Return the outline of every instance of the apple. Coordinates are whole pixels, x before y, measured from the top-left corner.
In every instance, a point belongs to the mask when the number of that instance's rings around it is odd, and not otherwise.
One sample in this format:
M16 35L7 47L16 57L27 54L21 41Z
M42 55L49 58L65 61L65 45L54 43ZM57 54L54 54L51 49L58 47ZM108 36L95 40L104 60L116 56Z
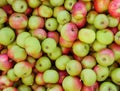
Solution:
M1 11L0 16L0 24L4 24L7 20L7 14L1 7L0 9L0 13Z
M55 40L57 44L59 42L59 38L60 36L58 32L56 31L48 31L47 33L47 37L50 38L56 39Z
M96 32L96 37L97 41L98 41L103 44L108 45L112 43L114 39L114 36L112 32L110 31L112 30L106 29L102 29Z
M40 5L38 9L39 14L41 17L48 18L52 16L53 15L53 11L52 8L48 7L50 6L44 5Z
M13 67L13 62L10 60L9 59L7 54L0 54L0 70L6 72Z
M94 0L93 4L94 2L94 9L99 13L103 13L107 11L109 6L110 0Z
M7 53L8 57L15 61L16 62L24 61L26 59L27 55L26 51L24 51L26 50L22 48L17 45L12 46L11 48L9 48Z
M56 65L57 69L62 70L66 70L66 66L69 61L71 60L69 56L67 55L61 55L61 56L57 58L55 62L55 67Z
M115 56L113 51L112 50L108 48L105 48L97 52L95 56L96 60L98 63L99 64L103 66L109 66L113 64L115 60Z
M25 31L25 32L20 33L17 37L16 40L17 45L21 46L19 47L25 48L25 42L26 38L31 37L30 33Z
M85 5L84 2L80 1L78 2L76 2L73 6L71 12L72 15L75 19L80 20L80 19L85 17L87 14L87 10Z
M50 4L55 7L63 5L64 1L65 0L50 0Z
M16 76L21 78L24 77L29 76L32 72L32 67L30 63L28 62L22 61L24 62L19 62L15 64L13 70L14 68L14 72Z
M120 41L119 37L120 35L120 31L119 31L115 34L114 39L115 43L119 45L120 45Z
M120 15L120 8L119 10L120 4L120 0L113 0L111 1L110 2L110 3L108 7L108 11L111 16L115 17L119 17Z
M73 23L68 23L64 25L61 29L60 33L62 38L66 40L67 41L75 41L77 38L78 33L78 29L76 25Z
M21 78L22 83L28 86L29 86L33 85L34 81L34 74L33 73L25 77Z
M14 13L10 15L9 20L9 25L14 29L25 29L23 28L27 27L28 19L26 15L21 13Z
M59 74L56 70L52 69L50 69L46 70L43 74L43 79L45 83L57 83L59 79ZM49 77L48 78L48 76L49 76Z
M99 42L98 40L95 40L92 45L93 50L95 51L99 51L107 47L107 45Z
M66 66L66 70L68 74L72 76L76 76L80 75L81 71L82 71L82 67L81 63L76 60L69 60L71 61L67 62Z
M117 27L117 26L119 22L119 18L111 17L113 16L108 15L109 23L109 25L107 26L112 27ZM113 24L113 22L114 22L114 23Z
M45 83L43 79L43 73L39 72L40 73L37 73L35 77L35 81L37 85L45 85Z
M59 73L59 77L58 84L62 84L63 81L66 76L68 76L68 73L65 71L63 71L59 70L58 73Z
M2 1L8 1L6 2L10 5L12 5L12 3L16 0L4 0Z
M118 28L116 27L110 27L112 28L108 28L113 32L114 36L118 31Z
M47 91L64 91L61 85L57 84L56 84L54 85L53 85L47 88Z
M54 18L50 18L46 20L45 24L45 28L49 31L55 31L57 29L58 25L58 23L56 19Z
M0 7L1 7L8 4L7 0L2 0L0 3Z
M89 24L93 24L95 19L95 17L99 14L97 12L92 10L93 11L88 12L86 19L87 17L87 21Z
M47 38L43 40L41 44L41 45L43 52L48 53L53 52L51 51L55 51L54 50L57 46L57 45L56 41L52 38Z
M44 26L44 18L43 18L39 16L32 15L32 17L31 15L28 21L28 27L33 30L40 28L43 28Z
M87 55L89 53L90 47L87 43L82 42L78 40L74 42L72 48L73 53L78 56L83 57Z
M46 56L43 56L39 58L36 62L35 67L39 72L43 72L51 68L51 63L50 59Z
M53 12L53 16L56 18L59 12L63 10L64 10L66 9L62 6L57 6L59 7L54 7Z
M63 25L69 22L70 22L71 18L71 17L70 13L66 10L64 10L60 11L57 15L56 20L57 18L58 23Z
M81 61L81 64L83 68L91 68L92 69L96 64L96 60L93 56L87 55L89 56L85 56Z
M27 9L28 5L27 7L27 2L24 0L16 0L12 3L12 7L14 11L20 13L24 13Z
M93 7L92 4L93 6L92 2L88 1L83 1L87 10L88 13L92 8ZM79 1L80 1L81 0L79 0Z
M54 49L55 50L50 53L47 53L47 55L50 59L54 61L59 57L62 55L62 51L61 51L60 47L57 47Z
M81 91L82 89L82 83L78 77L74 76L66 76L63 81L62 84L62 88L63 86L64 91Z
M34 9L32 13L33 16L39 16L39 14L38 7Z
M70 53L71 52L71 48L61 47L63 46L60 47L62 51L63 56L64 55L66 55Z
M103 66L99 65L96 65L94 68L95 74L96 72L97 80L98 81L105 81L109 75L109 71L110 72L108 67Z
M118 91L117 88L117 86L111 82L107 82L109 81L106 82L106 81L102 83L100 85L99 91L111 91L109 90L114 91Z
M109 24L109 20L107 16L108 15L102 14L97 14L94 20L94 24L95 28L99 29L103 29L107 28Z
M25 49L28 55L32 56L34 58L39 58L39 57L41 54L40 55L41 47L39 40L35 37L28 37L25 39L24 46L25 44Z
M46 91L46 88L42 86L40 86L38 87L33 91Z
M29 6L29 7L33 8L37 8L41 3L41 1L39 0L27 0L27 2Z
M120 73L120 68L118 68L114 69L111 73L111 78L114 83L118 85L120 85L119 75Z
M14 87L8 87L6 88L5 88L1 91L18 91L18 89Z
M28 7L26 11L25 10L25 15L29 16L32 12L33 11L32 8Z
M12 68L8 70L7 73L7 78L11 80L12 81L18 81L19 79L20 78L16 76L14 72L14 69Z
M13 42L15 38L15 34L13 29L9 27L2 27L4 28L0 29L0 44L8 46L6 45L8 45Z
M40 0L42 1L42 5L45 5L52 8L55 8L51 5L50 0Z
M33 36L39 39L40 41L45 39L47 37L47 33L46 30L42 29L43 28L39 28L37 29L28 31L33 35L31 36Z
M71 11L73 6L77 1L78 0L65 0L64 5L65 9L69 11Z
M32 90L29 86L25 85L21 85L19 86L18 87L18 91L32 91Z
M2 7L2 9L9 15L10 15L14 12L11 5L8 4Z
M85 43L91 44L92 43L93 43L96 37L96 35L94 31L90 29L85 28L81 28L79 32L78 31L78 36L79 40ZM86 36L88 37L85 37Z

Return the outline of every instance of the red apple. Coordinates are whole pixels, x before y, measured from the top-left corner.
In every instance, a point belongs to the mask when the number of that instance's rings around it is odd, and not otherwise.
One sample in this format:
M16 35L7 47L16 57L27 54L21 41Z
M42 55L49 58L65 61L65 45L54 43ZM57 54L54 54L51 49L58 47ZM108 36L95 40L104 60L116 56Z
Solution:
M2 7L5 12L9 15L10 15L14 12L11 6L11 5L8 4Z

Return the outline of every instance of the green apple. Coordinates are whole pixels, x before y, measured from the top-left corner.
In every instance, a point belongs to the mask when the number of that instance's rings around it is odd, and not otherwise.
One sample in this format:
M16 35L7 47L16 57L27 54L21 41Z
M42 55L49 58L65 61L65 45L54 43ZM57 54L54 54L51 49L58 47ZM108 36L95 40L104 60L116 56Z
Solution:
M119 18L111 17L113 16L108 15L109 23L109 25L107 26L112 27L117 27L117 26L119 22Z
M0 28L1 30L4 26L4 24L0 24Z
M86 56L89 52L90 46L86 43L82 42L78 40L74 42L72 48L73 53L78 56L82 57Z
M81 69L82 71L82 66L80 62L76 60L72 60L68 62L67 62L66 66L66 70L68 74L72 76L76 76L80 75Z
M30 33L28 32L23 32L21 33L17 36L16 41L17 45L18 45L23 48L25 47L25 42L26 38L31 37Z
M78 0L65 0L64 5L65 9L69 11L71 11L73 6L77 1Z
M17 88L13 87L7 87L2 90L3 91L17 91Z
M46 70L43 74L43 80L47 83L57 83L59 79L59 75L57 71L52 69L48 69L50 70Z
M39 14L41 17L48 18L52 16L53 15L53 11L51 7L50 9L50 7L45 5L41 5L38 9Z
M56 19L54 18L50 18L46 20L45 25L46 29L49 31L55 31L57 29L58 25L58 23Z
M60 47L57 47L54 49L55 50L50 53L47 53L48 57L52 60L55 61L56 59L62 55L62 51Z
M61 56L57 58L55 62L55 67L56 65L57 69L61 70L65 70L66 68L66 64L72 59L67 55L61 55Z
M103 49L107 47L107 45L103 44L96 40L95 40L92 45L93 50L96 51L101 51L99 50Z
M19 62L15 64L13 70L14 68L14 72L17 77L22 77L20 78L25 77L30 75L32 71L32 67L30 63L23 61L24 62Z
M93 43L96 37L95 31L91 30L93 29L81 28L78 33L78 36L79 40L85 43L91 44L92 43ZM87 36L87 37L86 38L86 36Z
M50 67L51 69L51 65L52 65L50 60L47 56L43 56L39 58L36 62L35 67L39 72L43 72L49 69Z
M81 91L82 89L82 83L78 77L74 76L66 76L63 81L62 84L62 88L63 86L64 91Z
M7 0L0 0L0 7L2 7L8 4Z
M100 86L99 91L118 91L117 88L117 86L111 82L104 82L100 84Z
M18 87L18 91L32 91L32 90L29 86L25 85L21 85L19 86Z
M38 58L41 50L41 46L39 40L35 37L29 37L27 38L26 38L24 43L25 47L25 49L28 55L32 56L34 58Z
M97 80L96 73L91 69L83 69L81 72L80 77L84 84L84 85L88 86L92 86L96 81Z
M119 45L120 45L120 31L119 31L115 34L114 39L115 43Z
M58 6L60 6L64 4L64 0L50 0L50 4L55 7Z
M14 11L20 13L24 13L27 9L28 8L27 3L25 0L16 0L12 3L12 7Z
M120 85L120 75L119 77L120 73L120 68L119 67L115 69L111 72L111 78L114 83L118 85Z
M16 0L6 0L8 4L12 5L12 3ZM5 0L3 0L3 1L4 1Z
M8 53L7 53L9 57L10 58L16 62L24 61L27 57L27 53L26 53L25 49L22 48L17 45L15 45L11 46L8 50Z
M104 29L108 27L109 23L109 21L107 15L103 14L98 14L95 18L94 22L94 26L98 29Z
M94 68L95 74L96 72L97 80L98 81L105 81L109 75L109 71L110 72L108 67L103 66L99 65L96 65Z
M71 18L71 17L70 13L66 10L63 10L59 12L57 16L57 19L58 23L63 25L69 22L70 22Z
M47 38L43 40L41 44L43 52L47 53L51 53L53 50L54 52L54 50L57 46L57 44L55 40L51 38Z
M40 0L42 1L42 5L45 5L52 8L54 7L50 4L50 0Z
M101 43L107 45L111 44L113 42L114 38L114 36L111 30L107 29L102 29L98 31L97 31L96 35L96 39Z
M41 3L41 0L27 0L27 2L29 6L29 7L33 8L37 8Z
M96 65L96 61L94 57L89 55L87 56L86 56L81 60L81 64L83 68L92 68Z
M23 84L29 86L33 85L34 81L34 74L31 74L25 77L21 78Z
M2 24L6 22L7 20L7 15L5 11L1 8L0 9L0 13L1 11L0 16L0 24Z
M14 69L12 68L10 69L9 69L7 73L7 77L12 81L18 81L19 79L20 78L16 76L14 72Z

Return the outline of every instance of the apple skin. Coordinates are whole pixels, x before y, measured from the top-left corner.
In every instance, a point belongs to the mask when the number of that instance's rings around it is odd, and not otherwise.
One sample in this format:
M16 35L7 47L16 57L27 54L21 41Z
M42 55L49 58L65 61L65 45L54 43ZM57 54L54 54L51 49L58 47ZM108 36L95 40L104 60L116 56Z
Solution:
M55 7L60 6L62 6L64 4L64 0L50 0L50 4Z
M39 16L32 15L32 17L31 15L28 21L28 27L33 30L40 28L43 28L44 27L44 23L45 21L43 20L45 19Z
M4 71L5 72L6 72L11 68L13 67L13 62L9 60L8 55L6 54L0 54L0 70Z
M22 77L20 78L28 76L32 73L32 67L30 63L28 62L22 61L24 62L19 62L15 64L13 70L14 68L14 72L16 76L17 74L17 77Z
M93 69L95 72L97 77L97 81L105 81L109 75L110 72L108 67L103 66L99 65L96 65Z
M99 91L110 91L108 90L118 91L117 88L117 86L111 82L106 81L100 84L100 86Z
M23 29L27 26L28 20L27 16L25 14L19 13L13 13L9 18L9 25L14 29Z
M41 28L37 28L39 29L31 30L30 29L30 33L41 41L42 40L43 40L47 37L47 33L46 30L45 30Z
M113 51L112 50L108 48L105 48L97 52L97 55L96 53L95 57L98 63L99 64L103 66L109 66L113 64L115 60L115 56Z
M9 87L13 85L13 82L12 81L8 79L6 75L1 75L0 78L0 90L5 89L3 88Z
M0 3L0 7L4 7L3 6L8 4L7 0L2 0Z
M93 6L92 2L88 1L83 1L86 7L88 13L92 8L92 4ZM80 1L81 0L79 0L79 1Z
M85 4L81 1L77 2L73 5L71 12L73 17L78 20L86 16L87 14L87 10Z
M33 8L37 8L41 3L41 1L39 0L33 0L35 1L31 0L27 0L27 2L29 6L29 7Z
M10 48L8 50L7 54L9 58L10 58L16 62L24 61L27 57L27 53L26 53L25 49L22 48L17 45L15 45Z
M63 81L62 84L62 88L63 86L64 91L81 91L82 89L82 83L78 77L72 76L66 76Z
M25 15L29 16L29 14L30 16L33 11L32 8L28 7L26 11L25 10Z
M6 88L5 88L1 91L18 91L18 89L14 87L8 87Z
M118 28L116 27L112 27L114 28L108 28L113 32L114 36L118 31Z
M103 13L107 11L109 6L110 0L94 0L93 4L94 2L94 9L99 13Z
M60 36L58 32L54 31L49 31L48 33L47 31L47 36L48 38L52 38L55 39L56 43L60 42L59 41L59 38Z
M89 86L83 85L83 86L81 91L99 91L99 83L98 82L94 82L96 83L91 86Z
M46 91L46 88L43 86L39 86L33 91Z
M114 0L110 1L110 3L108 9L109 14L114 17L120 17L120 8L119 10L120 4L120 0Z
M39 12L38 7L34 9L32 13L33 16L39 16Z
M62 51L63 56L64 55L69 54L71 52L71 48L61 47L63 46L60 47Z
M28 86L23 84L18 86L18 91L32 91L32 89Z
M81 62L83 58L83 57L78 56L73 53L73 58L78 61Z
M64 91L61 85L57 84L53 85L52 85L47 88L47 91Z
M73 23L69 23L65 24L62 28L60 33L62 38L66 40L67 41L75 41L77 38L78 30L77 26Z
M14 12L11 5L8 4L2 7L2 9L9 15L10 15Z
M119 31L115 34L114 39L115 43L119 45L120 45L120 41L119 37L120 35L120 31Z

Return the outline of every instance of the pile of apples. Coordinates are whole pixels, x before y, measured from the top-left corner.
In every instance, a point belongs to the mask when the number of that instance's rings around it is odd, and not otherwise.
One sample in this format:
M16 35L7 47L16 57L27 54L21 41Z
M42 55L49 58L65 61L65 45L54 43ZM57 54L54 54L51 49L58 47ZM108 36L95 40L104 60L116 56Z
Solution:
M0 91L120 91L120 0L0 0Z

